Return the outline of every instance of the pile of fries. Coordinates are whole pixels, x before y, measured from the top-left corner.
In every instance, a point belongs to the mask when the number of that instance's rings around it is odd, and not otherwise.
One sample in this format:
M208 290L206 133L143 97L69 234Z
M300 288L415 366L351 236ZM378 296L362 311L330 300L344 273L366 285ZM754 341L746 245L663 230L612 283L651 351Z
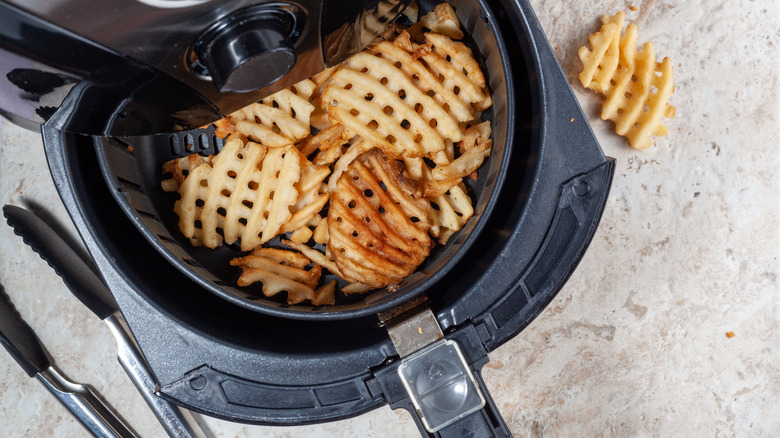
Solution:
M243 271L237 282L241 287L260 282L266 297L285 291L289 305L308 301L315 306L335 303L336 281L320 284L323 268L347 281L341 293L358 293L397 284L424 262L436 240L442 244L465 225L475 210L462 178L477 179L477 170L492 150L490 122L480 120L482 111L493 105L484 76L468 47L455 39L464 37L454 11L450 5L440 4L417 25L431 30L415 40L407 30L394 29L366 50L334 67L232 114L216 123L217 135L226 139L223 149L212 157L194 155L167 162L162 171L170 177L163 182L163 189L180 193L175 206L181 232L194 244L211 248L240 241L240 250L252 252L229 262ZM280 242L291 249L267 248L267 242L282 234L288 236Z

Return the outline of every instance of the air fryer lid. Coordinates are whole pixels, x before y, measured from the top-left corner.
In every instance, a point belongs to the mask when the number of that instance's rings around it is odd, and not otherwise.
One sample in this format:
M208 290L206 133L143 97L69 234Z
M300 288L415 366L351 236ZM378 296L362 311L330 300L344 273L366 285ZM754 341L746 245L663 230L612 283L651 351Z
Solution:
M459 232L452 236L446 245L437 245L417 271L395 286L368 294L336 295L336 306L286 305L283 292L271 298L264 297L258 284L243 288L234 286L241 270L229 265L228 261L240 255L235 246L213 249L192 246L178 229L178 219L173 211L176 194L164 192L160 185L162 163L193 153L214 154L221 148L221 141L215 137L212 130L200 130L177 134L127 138L95 138L97 153L107 182L115 188L114 197L142 234L168 261L203 287L235 304L272 315L301 319L335 318L342 319L366 316L394 307L419 294L443 277L478 238L501 190L513 142L515 104L513 79L502 36L494 26L491 12L483 2L460 2L457 11L466 34L472 37L470 44L476 58L480 59L493 97L493 106L483 114L483 119L490 120L493 132L493 151L479 171L479 180L464 179L474 203L475 214ZM424 14L438 2L422 3L420 13ZM282 247L278 238L269 243ZM343 286L346 282L331 274Z
M132 239L134 227L113 201L104 183L90 139L44 129L44 143L55 183L66 206L115 297L139 345L158 380L163 395L187 407L228 420L267 424L306 424L354 416L385 404L415 411L398 378L396 352L387 335L373 316L339 321L317 320L299 321L253 312L220 299L165 262L161 255L143 239ZM601 216L614 170L614 162L604 157L527 2L495 2L495 20L507 41L508 55L513 61L516 100L530 103L517 109L515 124L518 129L506 182L483 233L448 274L427 290L429 304L447 338L458 342L477 379L490 351L518 333L540 313L566 281L587 248ZM479 412L465 419L482 428L498 414ZM449 429L453 436L464 436L466 429Z

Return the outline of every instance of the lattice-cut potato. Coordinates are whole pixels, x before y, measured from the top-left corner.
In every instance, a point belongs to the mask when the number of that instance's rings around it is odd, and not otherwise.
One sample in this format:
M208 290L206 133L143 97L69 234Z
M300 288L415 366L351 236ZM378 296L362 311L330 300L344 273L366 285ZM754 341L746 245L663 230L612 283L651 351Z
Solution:
M625 14L619 11L614 17L606 16L601 17L603 25L600 31L590 35L589 40L593 50L589 50L585 47L580 47L579 56L585 66L579 77L583 86L597 92L603 92L612 87L610 83L617 68L620 56L620 40Z
M238 138L230 138L220 153L212 157L211 164L203 163L190 172L179 189L180 197L173 208L179 217L179 228L193 243L215 248L224 242L231 244L240 239L242 250L250 250L266 242L281 233L292 231L302 227L318 214L328 200L327 189L322 180L331 172L327 167L316 166L311 163L294 147L268 149L251 141L244 145Z
M341 175L337 182L337 191L332 195L328 217L329 247L343 278L377 288L397 283L416 269L429 254L431 242L427 232L429 225L430 207L425 200L416 197L416 183L403 175L403 163L388 157L378 149L372 149L356 158Z
M420 56L389 42L380 42L369 51L352 56L331 77L322 98L331 117L351 131L378 146L391 156L426 157L439 164L447 164L445 149L449 143L461 141L463 134L458 122L471 120L477 108L489 107L492 102L486 89L485 78L467 47L442 35L427 33L428 45ZM415 60L415 54L419 56L425 63Z
M474 212L471 199L466 192L465 186L461 183L450 188L447 193L438 197L431 199L433 206L432 217L430 231L431 235L438 238L440 244L446 244L447 241L454 233L462 228Z
M625 33L621 35L624 18L624 13L620 12L613 17L607 16L602 17L602 29L590 36L591 50L584 47L580 48L579 55L583 63L583 70L579 77L584 87L603 93L606 98L602 106L601 119L614 121L616 133L626 137L632 147L639 149L647 148L653 144L652 136L665 136L669 131L662 123L662 118L674 118L675 108L668 103L674 90L672 63L667 57L660 64L656 59L653 44L648 42L643 45L641 51L637 51L637 28L634 24L627 26Z
M257 248L249 255L231 260L229 264L242 268L242 273L237 282L239 286L245 287L258 282L262 283L262 290L265 296L273 296L286 290L288 304L296 304L308 300L314 305L332 304L334 285L323 288L317 288L322 270L320 266L315 263L310 269L305 268L312 263L306 256L295 252L272 248Z
M310 132L310 117L315 107L308 101L316 87L312 81L307 79L291 87L281 90L257 103L252 104L229 115L228 119L235 127L238 132L252 140L269 147L283 147L297 142L309 136Z
M459 20L452 6L447 3L442 3L434 7L434 10L423 16L420 21L424 26L433 31L447 36L453 39L462 39L464 35L461 29Z
M182 184L191 171L200 165L205 163L210 165L211 161L211 156L204 156L197 154L191 154L184 157L173 159L163 164L162 171L164 175L172 175L161 182L162 189L167 192L176 192Z

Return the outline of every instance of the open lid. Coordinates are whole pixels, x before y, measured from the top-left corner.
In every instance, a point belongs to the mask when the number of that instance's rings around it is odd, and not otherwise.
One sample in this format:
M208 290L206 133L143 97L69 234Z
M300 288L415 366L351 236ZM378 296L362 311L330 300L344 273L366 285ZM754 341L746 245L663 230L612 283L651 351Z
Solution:
M136 136L183 131L201 127L316 73L363 48L402 15L411 0L378 1L366 0L334 4L335 0L313 0L290 3L262 1L250 3L244 0L174 2L159 0L129 2L96 0L0 1L0 115L31 130L42 124L64 132L101 136Z

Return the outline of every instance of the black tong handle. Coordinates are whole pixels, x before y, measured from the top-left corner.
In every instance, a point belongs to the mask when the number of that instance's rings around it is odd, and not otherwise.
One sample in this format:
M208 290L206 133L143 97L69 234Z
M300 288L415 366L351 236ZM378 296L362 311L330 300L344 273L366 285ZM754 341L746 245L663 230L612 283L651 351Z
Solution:
M52 228L41 219L32 213L20 207L9 205L5 205L3 211L8 223L23 240L29 246L47 262L64 281L66 285L78 299L102 320L114 313L117 309L117 305L108 288L98 276Z

